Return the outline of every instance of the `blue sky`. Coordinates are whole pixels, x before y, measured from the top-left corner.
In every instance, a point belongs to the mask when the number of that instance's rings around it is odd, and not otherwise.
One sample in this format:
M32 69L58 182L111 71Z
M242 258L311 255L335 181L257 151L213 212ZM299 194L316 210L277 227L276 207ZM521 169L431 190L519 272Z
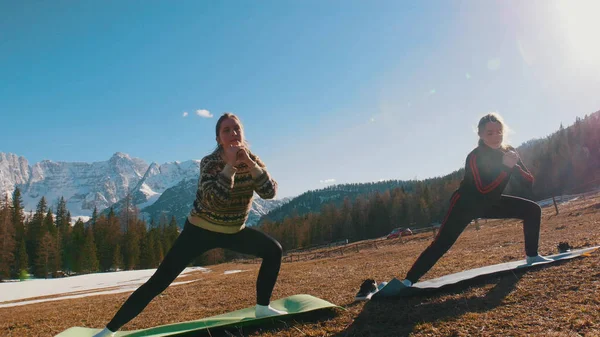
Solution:
M0 151L27 157L30 165L41 160L91 162L108 160L116 151L157 163L203 158L215 145L214 125L222 112L235 112L243 121L252 150L262 158L280 186L279 197L291 196L332 183L365 182L383 179L420 179L443 175L463 166L465 156L478 142L474 129L480 116L490 111L500 112L513 130L509 141L514 145L550 134L560 126L600 109L600 50L596 34L600 29L594 14L600 11L597 1L570 1L284 1L110 1L16 2L0 1L0 110L3 126L0 135ZM207 110L213 118L198 117L197 110Z

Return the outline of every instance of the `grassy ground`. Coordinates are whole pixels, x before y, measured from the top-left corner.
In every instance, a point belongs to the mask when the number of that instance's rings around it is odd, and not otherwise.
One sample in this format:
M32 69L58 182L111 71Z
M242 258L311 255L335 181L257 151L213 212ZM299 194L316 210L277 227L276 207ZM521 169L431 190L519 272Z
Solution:
M278 298L306 292L346 308L277 321L261 328L236 328L212 331L202 334L208 336L513 336L600 336L600 253L518 273L511 273L467 286L456 287L441 293L413 298L354 303L353 297L364 278L374 278L379 282L404 275L419 254L432 240L432 233L423 233L393 244L336 257L283 264L273 297ZM125 326L123 330L137 329L211 316L255 305L254 287L259 264L229 263L211 267L212 273L192 273L179 280L196 280L188 284L170 287L152 302L140 315ZM130 294L125 293L50 302L0 309L0 336L52 336L72 326L103 327ZM460 271L524 258L522 223L512 220L483 222L479 230L469 227L452 248L422 280L433 278ZM600 245L600 196L561 204L559 216L555 216L553 207L544 209L539 253L546 255L556 254L558 242L567 241L575 248ZM225 275L223 271L239 269L245 272Z

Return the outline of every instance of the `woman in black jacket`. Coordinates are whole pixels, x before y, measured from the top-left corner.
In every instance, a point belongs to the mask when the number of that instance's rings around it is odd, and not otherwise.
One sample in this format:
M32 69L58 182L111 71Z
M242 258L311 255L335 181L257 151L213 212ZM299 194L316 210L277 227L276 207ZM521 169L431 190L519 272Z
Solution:
M533 184L533 176L525 166L514 148L503 143L503 136L506 128L502 118L497 114L491 113L481 118L478 125L479 145L466 157L465 176L458 189L453 194L450 200L450 207L433 242L422 253L415 262L402 282L406 286L410 286L421 278L450 248L471 221L478 218L489 218L496 219L515 218L523 220L525 243L526 264L532 264L551 260L537 254L541 217L541 209L537 203L527 199L502 194L511 177L516 179L531 191Z

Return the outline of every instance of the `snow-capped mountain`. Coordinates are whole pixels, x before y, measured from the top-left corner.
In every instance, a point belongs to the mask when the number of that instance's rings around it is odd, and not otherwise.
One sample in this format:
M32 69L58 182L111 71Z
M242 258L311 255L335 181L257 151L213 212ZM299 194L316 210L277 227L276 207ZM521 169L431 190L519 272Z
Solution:
M50 207L55 211L60 197L64 197L72 217L90 217L95 206L101 212L111 206L117 211L121 208L128 193L132 204L142 211L142 216L154 217L157 221L162 213L169 217L174 214L181 226L190 209L196 192L200 161L194 160L167 163L160 165L154 163L148 164L143 160L118 152L106 161L90 163L76 162L56 162L45 160L30 166L25 158L12 154L0 153L0 193L12 195L16 186L20 188L26 212L34 210L41 197L45 197ZM265 201L256 197L248 224L254 225L262 215L285 202L284 200L273 200Z
M27 183L31 174L31 169L29 166L28 162L25 158L9 153L0 153L0 190L2 198L6 194L12 195L12 193L17 185L23 185Z
M136 205L143 207L152 203L167 189L177 184L182 180L197 177L199 170L199 160L167 163L160 165L153 163L149 165L143 159L133 158L126 154L117 152L109 160L91 163L77 162L56 162L45 160L30 166L25 158L10 154L0 153L0 192L11 195L16 187L20 188L26 211L34 210L41 197L45 196L49 205L55 209L60 197L64 197L67 202L67 207L73 216L90 216L95 206L102 210L121 200L129 193L137 195Z

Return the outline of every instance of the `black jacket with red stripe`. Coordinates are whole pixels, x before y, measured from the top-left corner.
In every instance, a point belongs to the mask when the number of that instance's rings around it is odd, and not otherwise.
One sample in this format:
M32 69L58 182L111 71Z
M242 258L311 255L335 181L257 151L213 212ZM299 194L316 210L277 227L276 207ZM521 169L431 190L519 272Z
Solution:
M484 204L492 203L500 199L501 195L512 176L525 186L528 190L532 190L534 178L519 157L518 163L511 169L502 163L504 152L511 150L516 152L515 149L509 146L505 149L493 149L482 143L467 156L465 168L465 175L458 190L460 197L473 203Z

